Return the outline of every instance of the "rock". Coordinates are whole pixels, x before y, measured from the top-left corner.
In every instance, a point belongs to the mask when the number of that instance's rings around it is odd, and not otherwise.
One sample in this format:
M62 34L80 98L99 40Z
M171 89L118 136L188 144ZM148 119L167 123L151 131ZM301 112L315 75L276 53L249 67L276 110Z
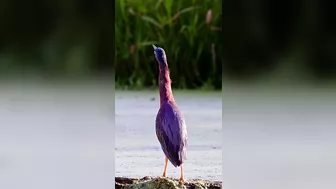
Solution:
M177 179L167 178L155 177L151 177L145 176L147 177L140 178L136 178L116 177L115 180L115 188L118 189L221 189L222 187L222 182L220 181L210 181L199 179L185 180L187 181L181 182Z

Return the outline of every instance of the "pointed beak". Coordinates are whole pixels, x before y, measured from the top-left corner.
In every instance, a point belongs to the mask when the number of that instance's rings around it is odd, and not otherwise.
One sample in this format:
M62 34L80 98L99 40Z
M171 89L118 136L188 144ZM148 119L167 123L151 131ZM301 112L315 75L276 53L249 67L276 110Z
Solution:
M152 45L154 49L154 51L157 47L154 45Z

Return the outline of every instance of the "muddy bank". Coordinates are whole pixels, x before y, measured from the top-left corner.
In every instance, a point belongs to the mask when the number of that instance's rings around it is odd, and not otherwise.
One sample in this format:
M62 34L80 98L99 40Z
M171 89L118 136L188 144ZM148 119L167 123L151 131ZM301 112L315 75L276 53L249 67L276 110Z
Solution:
M222 182L218 181L210 181L199 179L186 180L186 181L182 183L176 179L168 178L153 177L133 178L120 177L116 177L115 180L115 188L118 189L131 189L135 188L140 189L155 189L159 188L164 189L178 189L182 188L189 189L221 189L222 187Z

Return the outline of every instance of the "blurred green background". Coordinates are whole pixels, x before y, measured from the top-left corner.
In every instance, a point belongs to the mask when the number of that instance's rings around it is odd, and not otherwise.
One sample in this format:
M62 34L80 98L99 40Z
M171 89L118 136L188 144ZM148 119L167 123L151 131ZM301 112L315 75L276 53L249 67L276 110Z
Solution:
M258 0L228 1L212 0L189 0L183 1L161 0L115 0L115 9L104 1L89 2L76 0L53 0L49 1L35 0L29 2L20 0L2 0L0 6L0 78L10 75L41 75L47 78L74 76L96 76L111 75L115 72L116 87L125 89L132 88L148 88L157 86L158 68L151 44L163 47L166 51L174 88L193 89L222 89L222 83L238 80L245 82L260 80L285 80L289 82L299 79L303 81L335 81L336 65L336 40L334 18L335 14L327 1L315 1L309 2L293 1L269 2ZM115 22L111 21L115 13ZM222 21L226 26L222 29Z
M290 84L297 81L302 82L317 83L335 82L336 68L336 41L335 12L329 1L293 1L289 0L279 1L243 0L241 1L224 1L223 20L224 26L223 30L224 36L224 53L223 76L232 79L232 78L240 80L244 83L248 81L263 80L276 80Z
M40 0L25 1L19 0L2 0L0 3L0 77L29 75L34 76L38 75L47 78L81 77L92 76L112 75L113 67L113 51L114 47L113 38L113 8L111 2L108 7L105 1L94 1L94 3L89 1L69 0L52 0L48 1Z
M216 89L221 89L222 85L223 37L221 28L222 16L221 0L189 0L183 1L161 0L116 0L115 9L115 38L116 42L115 57L115 69L117 86L122 88L129 87L139 88L157 86L158 66L154 57L152 44L164 48L166 52L174 88L186 88L193 89L197 88Z

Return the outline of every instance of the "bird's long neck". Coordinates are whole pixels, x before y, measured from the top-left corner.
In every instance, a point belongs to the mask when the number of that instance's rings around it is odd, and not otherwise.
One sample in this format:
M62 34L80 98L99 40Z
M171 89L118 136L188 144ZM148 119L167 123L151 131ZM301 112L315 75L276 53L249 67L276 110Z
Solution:
M160 103L162 104L167 101L170 100L174 100L174 99L171 87L171 81L169 73L169 70L167 66L160 66L159 83L160 99Z

